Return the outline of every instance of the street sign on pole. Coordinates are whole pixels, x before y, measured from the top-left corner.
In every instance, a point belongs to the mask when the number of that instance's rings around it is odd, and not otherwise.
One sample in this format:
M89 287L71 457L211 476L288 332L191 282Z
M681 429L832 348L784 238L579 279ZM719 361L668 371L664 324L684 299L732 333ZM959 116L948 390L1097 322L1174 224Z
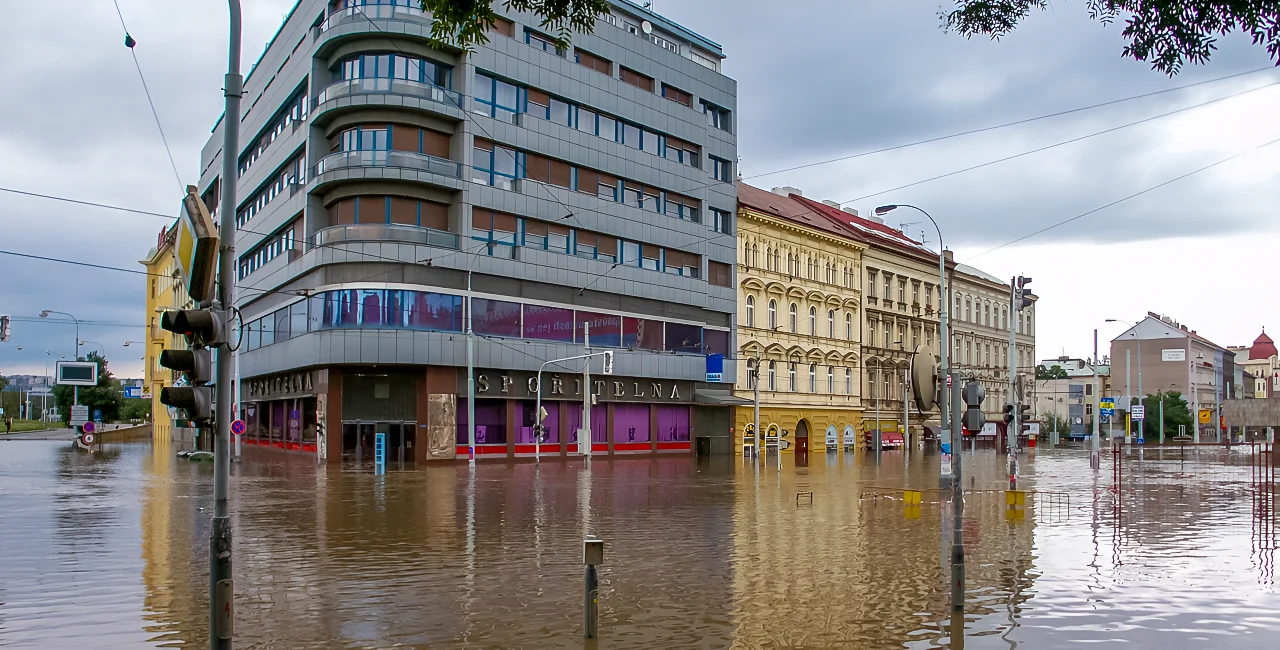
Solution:
M246 425L244 421L236 419L238 420L233 421L231 425L231 433L238 435L242 435L246 429Z
M1101 416L1108 418L1114 417L1115 413L1115 407L1114 409L1115 402L1113 397L1102 397L1099 401L1099 407Z
M1145 418L1145 405L1133 405L1131 408L1131 419L1134 421L1143 421Z
M88 405L73 405L71 408L70 426L75 427L80 427L86 425L89 421Z

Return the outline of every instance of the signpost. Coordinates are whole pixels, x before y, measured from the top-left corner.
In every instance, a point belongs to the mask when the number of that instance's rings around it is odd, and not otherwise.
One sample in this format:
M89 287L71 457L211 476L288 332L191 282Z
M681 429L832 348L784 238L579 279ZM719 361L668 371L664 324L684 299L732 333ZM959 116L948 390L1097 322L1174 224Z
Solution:
M1102 397L1099 401L1099 405L1100 415L1108 420L1115 416L1115 401L1113 397Z
M142 388L137 386L129 386L124 388L124 397L128 399L135 399L143 397Z
M1131 420L1140 422L1144 420L1145 416L1145 405L1133 405L1131 408Z
M89 421L89 417L88 406L82 405L73 405L71 408L71 416L69 424L73 427L81 427L86 425Z

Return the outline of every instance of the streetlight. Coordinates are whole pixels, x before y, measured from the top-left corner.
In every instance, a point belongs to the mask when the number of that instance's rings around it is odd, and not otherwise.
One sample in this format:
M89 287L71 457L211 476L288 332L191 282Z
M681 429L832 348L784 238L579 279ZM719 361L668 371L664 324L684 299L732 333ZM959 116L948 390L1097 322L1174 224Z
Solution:
M78 359L80 342L78 331L79 325L80 322L70 313L45 309L39 315L40 318L46 318L51 314L57 314L69 317L75 324L76 343L73 352L73 358Z
M1142 364L1141 339L1137 337L1136 324L1127 321L1116 319L1106 319L1105 322L1110 323L1125 323L1131 325L1132 338L1137 342L1138 354L1138 378L1139 404L1142 404L1143 395L1142 384ZM1130 376L1129 372L1130 358L1129 351L1126 349L1126 393L1132 398L1129 381ZM1145 413L1144 418L1138 421L1139 431L1138 437L1141 439L1145 437L1144 434ZM1126 431L1126 438L1129 437L1130 431Z
M942 430L943 451L947 454L952 443L948 404L950 398L947 388L950 377L949 350L951 343L948 333L949 327L948 322L949 318L948 309L949 298L946 289L946 275L943 239L940 228L932 216L923 209L913 205L904 204L892 205L877 206L874 213L878 216L882 216L900 207L913 209L925 215L934 226L938 234L939 282L939 318L940 374L948 379L939 386L938 394L939 398L940 423ZM958 459L955 472L958 479Z
M105 347L101 343L85 340L87 341L80 341L78 345L85 346L86 344L90 345L94 345L98 346L101 358L105 358Z

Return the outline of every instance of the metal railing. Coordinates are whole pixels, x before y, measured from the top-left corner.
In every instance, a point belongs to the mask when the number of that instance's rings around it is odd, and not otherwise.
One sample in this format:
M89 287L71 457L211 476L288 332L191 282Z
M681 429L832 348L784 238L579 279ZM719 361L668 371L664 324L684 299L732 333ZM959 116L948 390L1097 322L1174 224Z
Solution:
M403 224L354 224L333 226L318 231L311 236L309 248L313 249L319 247L344 242L375 241L391 241L425 245L453 249L459 249L459 236L454 233L422 227Z
M392 78L360 78L340 81L330 85L320 92L313 100L312 109L313 113L322 103L344 97L361 94L384 93L420 98L462 109L462 97L460 93L428 83Z
M372 151L362 151L356 150L333 153L320 160L313 170L313 178L327 172L344 169L367 167L392 167L424 171L454 178L461 178L461 163L447 159L413 152L380 150Z
M420 5L416 3L401 5L377 4L357 5L332 12L319 26L317 30L321 33L345 23L353 21L365 22L376 19L382 19L401 20L425 23L430 26L434 21L432 17L423 11ZM370 25L370 30L375 28Z

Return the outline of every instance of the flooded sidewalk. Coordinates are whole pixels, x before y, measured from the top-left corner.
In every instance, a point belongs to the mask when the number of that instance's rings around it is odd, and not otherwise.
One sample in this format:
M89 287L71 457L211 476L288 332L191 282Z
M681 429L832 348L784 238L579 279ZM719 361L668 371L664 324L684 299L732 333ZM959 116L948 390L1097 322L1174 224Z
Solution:
M384 474L318 467L310 459L282 454L261 454L233 467L230 510L234 528L238 647L345 648L581 648L582 539L590 533L605 539L599 648L960 647L948 634L950 509L926 495L917 511L892 498L863 498L868 491L937 487L938 456L887 451L881 458L810 454L810 467L795 467L791 456L757 470L732 459L657 458L530 463L439 466ZM1066 648L1089 642L1163 648L1264 648L1280 629L1280 601L1274 593L1275 511L1259 507L1246 449L1135 451L1117 488L1109 465L1094 473L1081 449L1040 449L1023 457L1020 488L1067 496L1052 502L1032 496L1020 516L1006 511L1004 457L983 450L965 458L968 597L964 648ZM212 487L211 464L187 462L147 443L110 444L96 456L74 450L66 442L30 441L0 446L0 549L0 647L207 647L207 549Z

